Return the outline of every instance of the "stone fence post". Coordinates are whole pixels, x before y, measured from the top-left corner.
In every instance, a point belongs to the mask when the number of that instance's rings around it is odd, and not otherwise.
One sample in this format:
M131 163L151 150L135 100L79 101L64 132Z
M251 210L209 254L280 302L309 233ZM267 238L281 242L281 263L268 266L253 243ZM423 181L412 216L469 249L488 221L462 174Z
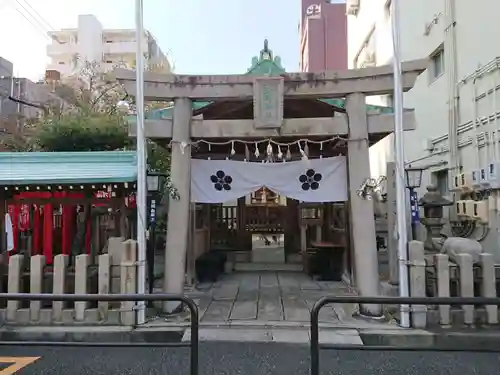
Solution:
M486 297L497 297L496 286L496 281L495 266L494 255L486 253L482 253L480 256L480 262L482 278L481 287L481 296ZM498 324L498 306L494 305L485 306L486 314L486 323L491 324Z
M99 255L98 266L98 294L111 294L111 258L109 254L103 254ZM109 306L109 302L105 301L98 301L98 310L100 319L104 321L108 319Z
M53 294L66 294L66 283L67 269L69 261L69 256L64 254L59 254L54 257L53 266ZM52 317L55 322L61 322L63 319L63 311L66 304L64 301L53 301L52 306Z
M24 255L20 254L16 254L9 257L8 278L8 293L20 293L22 287L21 283L23 267ZM7 303L7 313L6 315L7 321L13 321L16 319L16 315L20 305L20 301L13 301L9 300Z
M450 269L449 256L445 254L436 254L434 257L435 271L436 275L437 291L438 297L450 297ZM440 305L439 308L440 324L444 326L449 326L451 322L450 311L451 313L450 305Z
M133 240L127 240L122 242L121 275L120 279L121 283L121 294L136 294L137 276L137 242ZM121 304L121 323L124 325L131 326L135 324L135 302L131 301L123 301Z
M425 265L426 267L424 252L424 244L420 241L409 241L409 258L411 266L409 271L410 287L410 297L426 297L426 284ZM425 328L427 320L427 307L424 305L413 305L411 315L411 326L414 328Z
M76 256L75 265L75 294L88 294L88 278L89 254L81 254ZM75 321L85 321L85 312L88 306L88 301L77 301L74 303L75 313Z
M456 254L456 261L459 268L459 289L460 297L471 298L469 297L474 297L474 288L473 265L473 257L469 254ZM474 323L474 305L462 305L463 313L463 319L465 324L470 325Z
M44 269L46 262L45 255L33 255L30 260L30 293L36 294L43 293L44 273ZM41 317L41 301L30 301L30 321L35 322L39 321Z

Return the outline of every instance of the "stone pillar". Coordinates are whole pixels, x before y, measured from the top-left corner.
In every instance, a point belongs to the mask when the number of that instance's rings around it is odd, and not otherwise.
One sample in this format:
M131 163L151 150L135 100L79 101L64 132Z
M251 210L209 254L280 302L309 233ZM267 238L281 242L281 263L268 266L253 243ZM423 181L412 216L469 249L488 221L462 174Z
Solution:
M495 264L494 255L487 253L481 253L480 256L480 261L482 274L481 295L483 297L493 297L493 298L497 296L496 287ZM488 324L498 324L498 306L494 305L485 305L486 313L486 320Z
M75 294L88 294L87 286L88 280L88 276L89 254L81 254L76 256L75 267ZM88 306L88 301L77 301L74 303L75 309L75 321L83 321L85 318L85 312Z
M426 297L425 262L424 242L416 241L409 241L409 258L411 262L410 273L410 297ZM413 305L411 315L411 328L426 328L426 319L427 309L425 305Z
M174 103L171 160L171 178L173 186L178 190L180 199L176 200L170 199L168 209L168 216L164 276L164 286L163 290L165 293L182 294L184 288L185 274L189 221L191 174L191 154L190 135L192 111L192 101L188 98L175 98ZM164 302L163 306L164 312L172 312L179 306L179 302Z
M34 294L38 294L43 293L43 289L44 275L43 273L46 262L45 261L45 256L41 255L33 255L30 260L30 293ZM30 301L30 321L35 322L39 321L40 319L41 301Z
M22 265L23 265L24 255L20 254L15 254L17 255L13 255L9 258L8 275L8 293L21 293ZM14 321L16 318L17 311L20 305L20 301L9 300L7 303L7 315L6 317L8 321Z
M450 281L449 260L449 256L445 254L436 254L434 257L435 270L437 281L436 279L438 297L450 297ZM440 305L439 308L440 324L444 326L449 326L451 322L450 311L450 305Z
M69 261L69 256L64 254L54 256L53 267L53 294L66 294L66 279L67 269ZM52 310L52 317L55 322L61 322L63 317L63 311L66 304L64 301L53 301Z
M474 288L473 265L473 257L469 254L456 254L456 261L459 268L459 274L460 296L466 298L474 297ZM474 322L474 311L475 307L472 305L462 305L464 319L464 323L471 326Z
M122 243L122 249L123 247L120 270L121 272L120 281L120 294L137 294L137 242L129 239ZM133 326L136 322L135 318L136 314L134 308L137 302L131 301L121 301L121 324L127 326Z
M98 260L98 294L111 294L111 259L109 254L100 254ZM99 315L101 320L106 320L108 316L109 306L109 302L105 301L98 301L98 307Z
M371 297L379 295L380 287L376 241L376 236L373 201L359 198L356 191L370 175L368 129L365 95L360 93L354 93L347 96L345 106L349 119L348 166L349 195L352 221L352 233L354 252L354 261L356 273L356 286L361 296ZM360 306L360 314L371 316L380 316L382 312L381 305L372 304Z

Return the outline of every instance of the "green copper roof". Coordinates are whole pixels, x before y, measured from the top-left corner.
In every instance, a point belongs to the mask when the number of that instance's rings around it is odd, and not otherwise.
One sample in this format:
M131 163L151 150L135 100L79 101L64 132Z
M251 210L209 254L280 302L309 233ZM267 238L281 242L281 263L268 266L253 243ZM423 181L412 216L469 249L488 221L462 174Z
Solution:
M135 151L100 151L98 152L0 152L0 185L28 185L104 183L134 182L137 178L137 164Z
M274 57L271 48L269 50L267 38L264 42L264 47L260 52L260 57L256 56L252 58L252 66L247 70L246 74L254 76L278 76L286 72L281 63L281 59L278 55ZM173 107L171 106L166 108L152 111L145 117L148 119L156 120L164 118L171 118L172 116ZM389 107L371 105L367 105L368 112L374 113L393 113L393 108ZM344 99L319 99L322 101L333 106L343 108L345 103ZM211 104L211 102L193 102L193 110L197 110ZM130 121L135 121L135 117L131 116Z

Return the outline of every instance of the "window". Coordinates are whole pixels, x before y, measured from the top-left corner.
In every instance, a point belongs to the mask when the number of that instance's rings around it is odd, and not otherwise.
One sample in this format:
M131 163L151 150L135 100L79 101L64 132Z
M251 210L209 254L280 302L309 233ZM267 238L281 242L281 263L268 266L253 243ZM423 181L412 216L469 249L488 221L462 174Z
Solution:
M442 46L431 55L431 61L430 74L431 82L440 77L444 72L445 65L444 56L444 50Z

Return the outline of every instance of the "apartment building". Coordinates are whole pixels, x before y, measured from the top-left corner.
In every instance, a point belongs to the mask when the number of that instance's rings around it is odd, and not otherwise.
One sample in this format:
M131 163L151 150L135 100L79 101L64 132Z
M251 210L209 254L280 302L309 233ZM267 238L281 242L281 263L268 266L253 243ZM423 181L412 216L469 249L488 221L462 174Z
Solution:
M500 4L498 0L465 1L447 0L400 0L401 49L402 61L429 57L428 69L419 78L414 88L404 96L404 107L416 109L417 130L405 133L405 157L407 164L426 168L423 177L423 188L431 182L436 183L444 194L455 189L455 177L465 173L464 178L479 189L479 184L471 183L473 170L476 174L500 157L499 141L500 137L500 57L500 45L497 41L500 30L499 14ZM391 17L390 0L348 0L346 6L348 17L348 50L350 67L358 67L388 64L392 58ZM372 147L370 151L372 175L378 176L386 174L386 162L394 160L393 136L391 135ZM490 246L498 242L498 223L497 230L490 233L483 245ZM390 97L369 98L375 104L392 105Z
M135 67L136 55L136 34L134 29L104 29L102 25L94 15L79 15L77 28L56 30L48 32L53 41L47 47L47 54L51 61L45 68L49 71L59 71L62 77L68 77L78 71L84 61L99 62L105 71L118 66L131 68ZM169 61L150 32L145 31L143 38L143 49L146 65L149 69L164 73L171 72L171 67Z
M328 70L340 70L347 69L347 21L345 4L345 0L301 0L301 20L299 25L300 41L300 67L303 72L314 72Z

